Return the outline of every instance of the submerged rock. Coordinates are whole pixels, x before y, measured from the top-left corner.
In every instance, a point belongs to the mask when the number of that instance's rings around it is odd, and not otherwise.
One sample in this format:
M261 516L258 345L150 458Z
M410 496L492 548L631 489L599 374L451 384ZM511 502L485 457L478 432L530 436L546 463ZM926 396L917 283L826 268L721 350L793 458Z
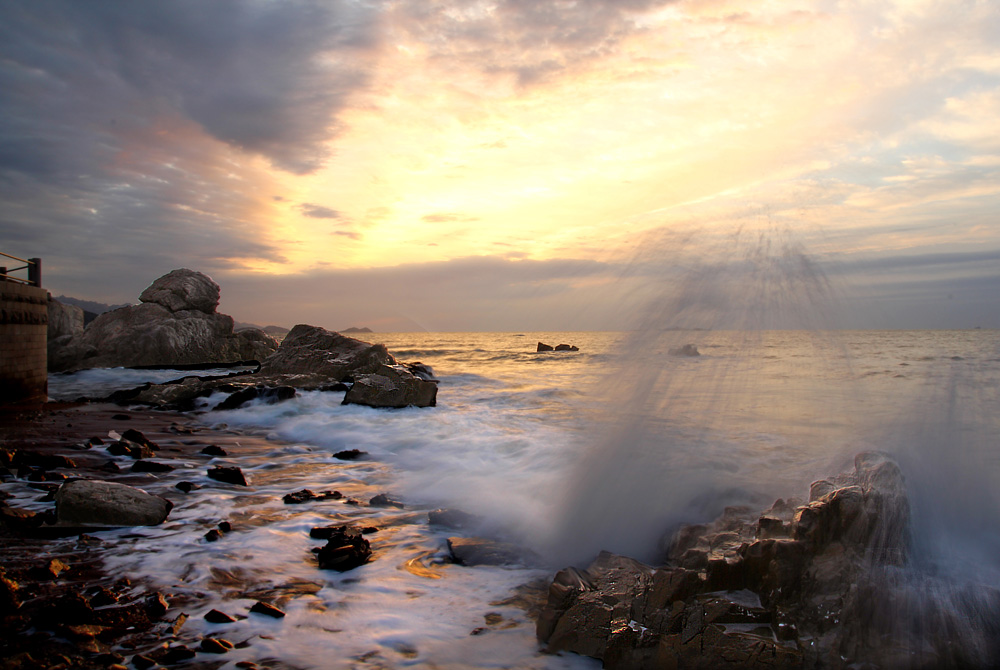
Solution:
M733 506L712 523L683 527L674 535L664 567L654 568L625 557L602 553L587 570L568 568L559 572L550 586L547 604L538 621L537 635L550 651L571 651L601 659L606 668L737 666L754 668L847 667L854 663L896 666L901 650L912 649L908 663L915 667L939 667L981 663L978 650L955 651L946 633L912 641L895 621L898 615L878 617L873 602L892 602L902 593L889 589L891 569L904 563L909 542L909 505L899 467L886 455L872 452L857 455L854 471L812 488L815 499L802 506L780 500L763 513Z
M521 566L537 564L539 560L538 556L524 547L514 544L478 537L467 538L463 537L448 537L447 542L453 561L458 564L466 566L478 566L482 565L499 566Z
M701 355L699 351L695 345L689 343L680 347L669 349L668 354L674 356L680 356L695 357Z
M362 537L362 531L354 526L345 525L339 527L322 530L330 532L321 534L327 538L327 544L316 551L319 568L324 569L330 569L342 572L348 571L367 563L371 558L372 554L369 541Z
M112 482L88 480L75 480L62 485L55 495L57 522L62 525L123 526L158 525L166 519L173 505L170 501L130 486Z

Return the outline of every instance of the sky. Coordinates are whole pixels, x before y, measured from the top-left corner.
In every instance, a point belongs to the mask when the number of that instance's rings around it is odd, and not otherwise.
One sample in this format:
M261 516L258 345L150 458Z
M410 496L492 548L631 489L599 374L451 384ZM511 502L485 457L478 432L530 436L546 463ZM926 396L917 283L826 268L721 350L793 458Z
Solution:
M942 328L1000 327L1000 5L992 1L674 0L175 0L171 2L12 0L0 4L0 252L43 259L43 284L51 293L115 304L130 302L156 277L181 266L207 273L223 287L220 311L259 325L367 326L377 331L549 331L630 329L654 313L663 326L727 327Z

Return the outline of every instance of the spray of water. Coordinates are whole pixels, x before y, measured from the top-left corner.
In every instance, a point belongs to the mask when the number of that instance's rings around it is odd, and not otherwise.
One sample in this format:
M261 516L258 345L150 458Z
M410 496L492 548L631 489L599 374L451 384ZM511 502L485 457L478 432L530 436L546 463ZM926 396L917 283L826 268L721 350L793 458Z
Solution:
M787 410L802 416L811 401L820 402L819 389L800 389L799 397L788 399L762 387L761 368L776 340L767 333L779 328L799 346L829 350L830 365L844 365L843 351L828 331L835 301L828 280L793 235L765 218L725 235L660 231L640 245L644 252L631 263L629 280L649 296L631 332L622 344L611 373L596 392L606 402L592 441L581 449L578 465L570 478L555 529L552 550L557 559L584 562L603 549L655 561L662 534L678 523L709 518L730 503L764 504L787 472L761 477L760 468L752 468L752 480L742 475L745 463L794 444L761 444L765 434L774 440L775 426L760 426L781 416L785 402L794 405ZM792 416L782 419L786 439L792 439L796 422ZM825 466L844 454L827 452L820 458Z

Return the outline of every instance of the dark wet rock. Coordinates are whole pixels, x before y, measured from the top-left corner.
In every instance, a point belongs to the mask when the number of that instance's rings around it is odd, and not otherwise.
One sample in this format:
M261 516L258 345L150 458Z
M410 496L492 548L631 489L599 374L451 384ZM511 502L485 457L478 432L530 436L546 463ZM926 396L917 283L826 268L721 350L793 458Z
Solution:
M138 460L133 465L130 472L137 473L159 473L168 472L174 470L174 466L164 463L154 461Z
M214 542L222 538L222 533L217 529L212 529L203 536L206 541L210 542Z
M43 565L34 566L28 570L27 576L31 579L37 581L49 581L58 578L60 574L69 569L70 566L58 559L50 559Z
M113 420L126 421L131 419L130 415L122 413L118 413L111 416L112 421Z
M131 428L126 430L122 433L121 438L130 442L147 447L154 451L160 450L157 444L150 440L140 431Z
M144 459L154 457L155 451L147 445L139 444L123 438L107 447L107 452L113 455L120 456L128 456L134 459Z
M131 662L133 666L139 670L147 670L157 664L157 661L145 655L137 654L132 657Z
M332 529L328 537L327 544L323 547L316 550L318 564L321 569L330 569L344 572L360 566L368 562L371 558L372 554L369 541L363 538L360 530L353 526L345 525Z
M460 510L446 509L437 509L428 513L428 520L430 524L458 530L467 530L475 528L481 525L484 520L480 517Z
M201 488L200 486L192 482L188 481L184 481L176 483L175 488L185 493L189 493L193 490L196 490Z
M296 492L285 494L282 499L285 504L301 504L312 501L333 500L339 500L344 496L338 491L325 491L318 494L308 489L303 489Z
M406 508L403 503L391 498L385 493L380 493L370 499L369 505L375 507L395 507L401 509Z
M351 537L358 534L369 534L379 531L374 527L366 527L360 528L350 524L338 524L324 527L313 527L310 531L310 537L314 539L324 540L328 540L340 537L342 538Z
M204 448L199 452L202 454L207 455L215 457L224 457L228 456L228 452L221 447L214 445L209 445Z
M232 526L230 522L226 521L221 521L223 522L219 522L217 526L220 531L225 532L229 532L232 530Z
M20 586L17 582L4 575L0 567L0 616L5 616L15 613L21 606L21 599L19 593Z
M202 639L199 646L199 650L203 652L215 654L221 654L226 653L234 648L233 644L227 640L220 638L214 638L208 637Z
M143 606L148 614L153 617L161 617L169 610L169 604L163 594L158 592L155 592L146 596L143 602Z
M676 348L669 349L668 353L669 355L678 356L695 357L701 355L695 344L689 343Z
M242 486L248 486L248 483L241 469L237 466L214 466L207 471L208 477L214 480L226 483Z
M296 397L296 390L290 386L279 386L275 387L261 386L252 386L233 393L215 407L214 410L229 410L236 409L252 401L256 400L264 404L274 404Z
M4 465L18 470L35 468L45 471L59 469L75 469L78 465L70 458L62 455L50 454L44 454L29 450L19 449L8 453L4 459Z
M204 617L207 622L218 624L233 623L237 620L229 615L216 609L212 609Z
M91 596L90 594L89 603L92 608L97 608L117 604L119 600L118 596L108 588L99 586Z
M89 480L75 480L62 485L56 493L56 516L60 525L122 526L155 525L162 523L167 517L173 505L170 501L133 487L118 483Z
M250 608L250 612L256 613L275 618L282 618L285 616L285 612L274 606L264 602L258 601Z
M157 662L163 665L175 665L194 658L197 656L197 652L184 645L176 645L168 648L159 654L150 654Z
M380 408L401 408L409 406L424 407L436 406L437 383L419 378L401 365L381 365L373 373L355 375L355 382L345 396L342 404L358 404Z
M568 568L560 572L550 586L548 602L538 621L538 635L551 651L568 650L602 659L605 668L672 667L732 667L786 668L898 667L900 650L921 650L905 662L915 667L982 666L985 658L976 644L958 652L951 638L963 634L956 632L910 640L899 622L907 608L887 605L912 596L904 589L894 589L886 576L905 561L909 537L909 507L899 466L884 454L869 452L856 456L854 472L813 484L807 505L780 500L762 513L743 507L730 507L712 523L683 527L673 537L666 566L656 569L626 558L603 553L587 570ZM1000 615L1000 592L993 611Z
M437 382L432 368L429 366L420 362L409 362L403 364L406 369L415 376L424 380Z
M367 452L356 449L338 451L337 453L333 454L333 457L342 460L357 460L363 456L367 456Z
M484 538L476 538L450 537L447 541L452 558L455 563L466 566L473 566L488 565L495 566L512 565L528 565L537 563L539 559L534 553L527 549L517 545Z
M559 344L554 347L553 351L570 351L574 352L579 351L578 347L574 345L564 344Z
M537 344L536 352L547 352L555 350L551 345L545 344L539 341Z

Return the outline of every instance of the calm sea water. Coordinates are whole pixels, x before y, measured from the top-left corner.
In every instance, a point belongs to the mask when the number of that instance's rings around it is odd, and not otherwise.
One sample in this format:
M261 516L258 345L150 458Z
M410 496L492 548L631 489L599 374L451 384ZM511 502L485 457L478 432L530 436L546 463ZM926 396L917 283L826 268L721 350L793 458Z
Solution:
M202 423L270 438L232 462L251 475L252 488L239 492L210 487L202 462L159 478L150 489L169 491L175 481L191 479L207 486L185 497L164 527L112 534L120 548L108 559L112 569L150 580L175 594L191 595L189 628L207 627L200 616L213 607L230 611L254 602L229 593L219 569L276 590L297 584L283 620L242 622L241 639L254 636L250 647L230 653L225 661L273 659L289 668L351 667L520 668L600 667L586 658L539 655L531 619L515 605L504 603L520 584L551 577L555 569L571 563L585 565L602 548L655 562L662 538L678 523L709 520L728 504L747 502L765 507L777 497L804 496L811 480L842 471L858 451L876 448L894 453L905 469L913 505L918 568L999 585L1000 544L1000 331L969 331L760 332L666 331L641 336L619 333L414 333L369 335L401 360L428 363L440 380L437 408L390 410L341 405L341 393L304 393L285 403L217 412L206 406ZM458 508L484 517L483 534L523 544L541 557L529 567L458 567L445 564L447 531L426 525L426 512L437 507ZM309 527L336 521L383 527L370 538L377 560L347 574L319 571L311 561ZM407 504L405 510L342 505L283 506L280 495L300 488L335 489L362 500L384 491ZM137 384L133 372L118 370L50 378L50 395L76 397L88 388ZM203 533L224 516L240 521L223 542L205 543ZM369 452L369 460L345 463L330 455L350 447ZM537 342L575 344L581 351L536 353ZM695 344L701 356L677 355L683 344Z

